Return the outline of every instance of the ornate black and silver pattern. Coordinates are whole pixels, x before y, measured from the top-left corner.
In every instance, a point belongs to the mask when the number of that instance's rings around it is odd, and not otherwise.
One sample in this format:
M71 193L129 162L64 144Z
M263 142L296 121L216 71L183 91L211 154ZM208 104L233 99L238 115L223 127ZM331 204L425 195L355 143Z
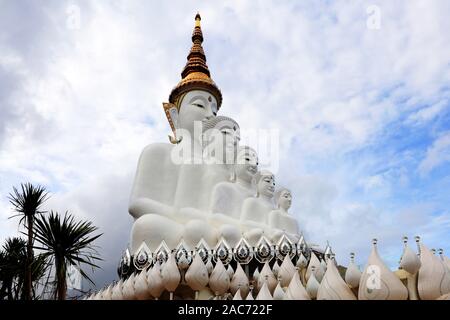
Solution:
M302 252L305 257L307 256L307 247L306 242L303 235L302 234L298 242L297 243L296 248L297 246L297 256L300 256Z
M182 269L187 269L192 261L192 252L188 250L188 248L184 241L182 240L178 245L175 251L175 259L178 266Z
M269 262L273 259L275 255L275 251L274 247L270 241L264 236L262 236L256 245L255 250L255 257L258 262L262 263Z
M127 248L123 254L119 265L119 274L122 276L126 276L129 272L131 268L131 255L128 248Z
M277 258L282 261L287 254L291 259L295 256L296 252L296 250L295 246L292 242L286 235L287 234L283 234L283 235L279 240L276 246L276 252Z
M245 238L241 238L236 247L233 251L234 260L241 264L248 264L253 258L254 253L252 248L246 240Z
M210 248L204 239L202 238L197 245L196 244L195 250L200 256L205 264L211 259L211 250Z
M155 264L158 260L159 262L159 264L162 265L167 261L171 252L164 240L163 240L159 246L156 250L154 256L154 262Z
M134 266L137 270L142 270L146 268L152 264L152 253L144 241L139 248L135 253L133 262Z
M215 261L219 259L221 260L224 265L228 265L231 261L233 257L232 251L231 248L223 237L222 237L218 243L217 244L213 252L213 256Z

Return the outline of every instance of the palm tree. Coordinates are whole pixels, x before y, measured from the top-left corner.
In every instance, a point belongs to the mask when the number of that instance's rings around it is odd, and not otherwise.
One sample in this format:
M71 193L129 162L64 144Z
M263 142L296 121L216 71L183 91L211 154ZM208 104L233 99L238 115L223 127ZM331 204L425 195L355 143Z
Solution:
M9 199L14 208L14 210L17 214L11 217L21 216L19 224L23 224L27 232L28 239L27 244L25 270L24 285L23 295L26 300L31 300L32 296L32 272L33 250L33 231L34 221L37 214L41 214L44 213L40 209L43 204L48 198L48 194L43 186L35 186L30 183L21 184L21 192L15 187L13 187L13 193L9 193Z
M25 272L24 272L27 259L27 242L21 238L15 237L6 240L2 251L0 251L0 300L7 298L10 300L17 299L22 296L23 298L23 287ZM46 258L41 255L37 255L32 262L32 282L36 284L32 291L33 298L36 298L35 290L39 283L47 271L48 265Z
M0 255L0 276L2 284L0 291L0 299L4 299L5 297L9 300L18 299L24 282L24 271L27 258L26 246L27 244L25 240L21 238L16 237L12 238L8 238L3 246L3 249Z
M94 247L93 242L102 235L92 235L98 228L93 225L90 221L75 221L74 216L66 212L62 220L58 213L51 211L49 215L45 216L42 213L36 220L36 240L42 247L35 248L43 250L43 255L49 258L55 265L55 277L56 287L55 296L60 300L65 299L67 291L66 274L67 276L67 267L71 265L76 265L85 264L93 268L98 268L94 261L101 259ZM93 284L95 284L81 268L80 271L81 275Z

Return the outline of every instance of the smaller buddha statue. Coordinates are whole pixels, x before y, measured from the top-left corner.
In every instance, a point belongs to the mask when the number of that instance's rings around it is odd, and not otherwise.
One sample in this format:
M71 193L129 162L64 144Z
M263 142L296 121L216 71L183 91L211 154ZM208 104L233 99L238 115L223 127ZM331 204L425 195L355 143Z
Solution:
M219 228L219 232L231 246L235 246L240 239L241 235L240 226L240 215L243 203L246 198L254 196L256 191L253 185L253 180L257 172L258 160L256 152L251 148L247 146L241 146L239 149L236 162L233 169L232 181L224 181L216 184L212 192L209 210L212 214L209 220L212 225Z
M296 242L299 240L299 232L297 223L296 219L291 216L288 211L291 206L292 202L292 196L291 191L286 188L281 188L276 192L274 197L277 203L278 208L274 210L269 213L269 226L272 230L271 231L271 238L276 244L283 234L286 234L291 241Z
M267 170L263 170L257 173L256 178L257 193L255 197L250 197L245 200L242 207L240 220L242 228L245 230L245 236L252 246L256 244L256 243L264 233L269 233L268 218L270 212L274 209L273 196L275 189L275 179L274 174Z

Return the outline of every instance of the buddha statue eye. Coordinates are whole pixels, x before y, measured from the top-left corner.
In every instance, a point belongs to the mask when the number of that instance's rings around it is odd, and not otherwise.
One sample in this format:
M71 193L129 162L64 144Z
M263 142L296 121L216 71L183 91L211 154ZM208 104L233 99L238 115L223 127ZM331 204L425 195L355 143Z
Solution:
M202 104L198 103L194 103L192 104L198 107L201 108L205 109L203 108L205 108Z

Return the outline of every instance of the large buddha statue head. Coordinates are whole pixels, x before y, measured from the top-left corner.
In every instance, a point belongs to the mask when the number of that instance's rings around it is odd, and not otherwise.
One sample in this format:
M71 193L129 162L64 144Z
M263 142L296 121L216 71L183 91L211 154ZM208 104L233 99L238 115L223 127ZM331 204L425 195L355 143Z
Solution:
M272 198L275 190L275 179L274 174L267 170L263 170L259 172L258 172L255 178L256 182L257 192L257 196L263 196L268 198Z
M168 114L169 122L173 130L178 129L182 129L186 130L193 135L195 123L207 118L216 116L222 102L222 95L220 90L211 78L210 72L206 63L206 57L202 46L203 36L200 24L201 17L198 13L195 18L195 27L192 36L192 46L187 58L187 62L181 74L182 79L172 91L169 97L169 104L176 115L177 113L176 125L174 124L172 115Z
M235 164L237 155L238 147L240 139L240 129L238 123L231 118L224 116L218 116L216 117L204 119L202 128L203 132L203 144L204 154L207 159L213 158L213 163L224 164Z
M193 135L195 123L196 124L200 125L202 120L211 118L216 116L217 112L217 101L215 97L210 93L202 90L193 90L186 93L182 98L179 108L178 127L188 131Z
M237 159L235 167L235 174L236 178L238 178L248 182L252 181L258 171L258 157L256 151L250 147L246 146L240 146L238 152Z
M292 195L290 190L286 188L280 188L280 189L276 191L275 196L274 196L277 203L278 208L279 208L287 212L291 206L292 202Z

